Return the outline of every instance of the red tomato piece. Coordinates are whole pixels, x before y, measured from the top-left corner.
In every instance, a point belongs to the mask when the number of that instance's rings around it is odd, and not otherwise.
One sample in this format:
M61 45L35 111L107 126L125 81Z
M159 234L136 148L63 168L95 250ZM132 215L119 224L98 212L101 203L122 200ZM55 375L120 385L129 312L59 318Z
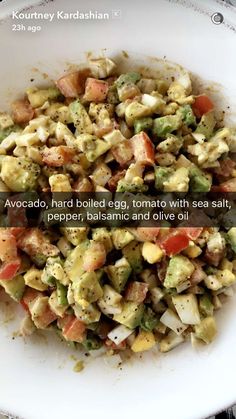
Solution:
M25 292L24 293L22 300L20 302L23 308L27 311L29 311L28 307L31 302L33 301L38 297L42 295L42 293L41 292L31 288L27 287Z
M56 146L50 148L46 147L42 152L42 159L45 164L49 166L56 167L60 167L71 162L75 154L75 150L71 148L66 146Z
M112 147L111 152L116 161L122 166L126 165L131 160L133 156L133 152L131 144L128 140L124 141L123 141L116 145Z
M10 280L15 277L19 268L21 264L21 262L20 258L18 258L14 261L8 262L3 263L1 267L0 268L0 280Z
M201 234L203 230L203 228L201 227L196 228L192 227L188 227L184 228L184 227L177 228L177 230L178 231L179 231L183 234L187 236L188 238L192 240L196 240Z
M85 251L83 259L83 267L85 271L90 272L95 271L95 270L100 268L105 264L106 258L106 251L104 245L101 243L95 242L94 241L86 251Z
M85 88L85 83L86 79L90 73L90 69L83 69L85 70L81 70L73 72L72 72L63 76L58 80L57 79L56 84L59 89L63 95L67 98L74 98L78 97L78 95L83 93Z
M195 101L192 106L193 111L196 116L200 118L201 117L205 114L214 109L214 105L210 98L208 96L204 95L199 95L201 96L196 97Z
M133 136L130 140L132 147L135 160L141 163L148 165L153 165L155 160L155 155L153 143L145 132L140 132L140 133Z
M202 267L204 263L202 262L191 260L195 267L195 269L193 273L190 278L191 285L196 285L198 284L206 278L206 274L202 268Z
M223 258L225 254L225 250L222 250L218 252L213 252L206 249L205 254L205 259L209 264L214 266L216 267L218 266L220 262Z
M88 77L86 81L84 98L86 101L97 102L103 102L106 98L108 92L109 86L107 82L97 79Z
M211 189L212 192L236 192L236 178L233 178L229 180L225 182L224 182L217 186L213 186Z
M83 322L82 322L75 317L73 317L69 323L65 326L64 325L63 331L62 333L65 339L70 341L79 342L79 343L83 342L83 341L85 337L85 333L86 327Z
M18 100L12 103L11 108L12 106L12 116L15 123L20 124L26 123L33 119L34 115L34 111L28 100L24 99L22 100Z
M176 233L168 236L160 243L160 246L165 252L168 256L172 256L179 253L188 247L190 239L185 235L180 233Z
M135 229L130 231L135 235L135 238L139 241L154 241L156 240L158 235L159 235L160 229L160 227L138 227Z
M147 284L143 282L134 281L130 283L129 284L126 290L125 296L126 300L134 302L141 303L145 300L148 290L148 284Z
M220 163L220 167L218 167L213 171L218 175L219 175L223 177L227 177L231 176L232 172L234 169L236 165L236 162L229 158L227 158L219 162Z
M42 254L49 257L50 256L54 256L58 255L59 251L59 250L56 246L52 245L44 235L42 231L36 228L31 228L33 229L28 229L23 232L20 236L17 241L17 244L18 248L22 249L23 251L31 256L38 254Z

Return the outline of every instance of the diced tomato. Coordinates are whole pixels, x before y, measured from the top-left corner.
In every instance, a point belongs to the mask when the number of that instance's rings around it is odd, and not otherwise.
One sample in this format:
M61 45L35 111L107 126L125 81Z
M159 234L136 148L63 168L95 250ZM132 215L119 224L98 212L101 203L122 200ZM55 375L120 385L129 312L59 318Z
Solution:
M217 186L213 186L211 189L212 192L236 192L236 178L233 178L229 180L225 182L224 182Z
M109 86L107 82L93 78L87 78L85 86L85 91L84 98L86 101L97 102L103 102L106 98L108 91Z
M108 338L105 342L105 346L111 349L116 350L125 350L127 345L126 342L126 340L123 341L117 345L112 341Z
M85 336L86 327L84 323L79 320L74 316L71 320L71 321L66 324L66 326L64 326L62 333L65 339L67 340L81 343L84 340Z
M82 70L76 71L65 75L58 80L57 79L56 84L59 89L63 95L67 98L75 98L79 95L83 93L85 89L85 82L90 73L90 69L86 69Z
M210 98L208 96L204 95L199 95L201 96L196 97L195 101L192 106L193 111L196 116L200 118L201 117L205 114L214 109L214 105Z
M91 182L88 178L85 178L81 180L80 179L76 180L73 184L73 190L77 192L93 192L94 188Z
M137 227L136 229L132 229L131 231L135 236L135 238L139 241L156 241L160 231L160 227Z
M20 302L23 308L27 311L29 311L28 308L29 304L34 301L37 297L41 296L42 294L41 292L31 288L27 287L25 292L24 293L22 300Z
M24 99L25 100L18 100L12 103L12 116L15 123L20 124L29 122L34 116L34 111L28 100Z
M145 132L140 132L140 133L133 136L130 140L132 147L135 160L141 163L148 165L153 165L155 160L155 155L153 143Z
M125 175L126 171L124 170L120 170L122 171L118 171L109 179L108 183L108 187L110 191L115 192L117 187L117 185L120 179L122 179Z
M13 260L17 258L17 250L16 239L9 229L0 229L0 259L4 262L12 261Z
M206 278L206 274L203 269L202 266L205 264L202 262L191 260L191 263L194 264L195 268L194 272L193 273L190 278L191 285L196 285L198 284Z
M185 235L180 233L173 233L168 236L161 241L160 246L165 252L168 256L172 256L179 253L188 247L190 239Z
M125 296L126 300L134 302L141 303L145 300L148 290L148 284L147 284L143 282L133 281L134 282L130 282L126 290Z
M203 230L203 228L201 227L196 228L192 227L178 227L180 228L175 229L188 237L188 238L192 240L196 240L201 234Z
M21 264L21 262L20 258L16 258L16 260L15 261L7 262L3 263L1 267L0 268L0 280L10 280L15 277L19 268Z
M85 251L83 259L83 267L85 271L90 272L91 272L102 267L105 263L106 259L106 252L105 248L103 244L98 242L93 242L87 250Z
M23 233L24 230L25 232L25 228L23 227L10 227L9 229L12 235L16 237L16 238Z
M60 167L71 162L75 154L75 150L69 147L65 146L56 146L50 148L46 147L42 152L42 159L45 164L49 166L56 167Z
M229 158L227 158L218 162L220 163L220 167L215 168L214 171L217 175L219 175L223 177L227 177L231 176L232 172L234 169L236 165L236 162Z
M68 326L72 321L73 319L74 321L75 317L73 314L65 314L63 317L59 317L57 321L57 324L59 328L63 330L63 329L68 327Z
M37 322L35 318L35 323L38 328L43 329L47 328L51 323L57 319L57 315L52 311L49 305L48 304L44 311L38 316L37 317Z
M114 128L113 122L111 120L109 124L100 123L96 124L93 124L94 134L96 136L99 138L100 138L112 131Z
M123 141L116 145L112 147L111 152L117 162L122 166L126 165L132 159L133 155L133 150L130 141L126 140L127 141Z
M58 255L59 251L59 250L56 246L52 245L44 235L42 231L36 228L31 228L33 229L28 229L20 235L20 236L17 241L17 244L18 248L22 249L23 251L31 256L33 256L39 253L49 257L50 256L54 256Z

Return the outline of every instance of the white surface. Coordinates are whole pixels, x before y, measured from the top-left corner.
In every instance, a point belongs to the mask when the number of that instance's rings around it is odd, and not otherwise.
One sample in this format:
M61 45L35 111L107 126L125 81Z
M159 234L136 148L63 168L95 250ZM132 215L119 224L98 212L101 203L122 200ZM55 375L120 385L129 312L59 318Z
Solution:
M92 360L81 374L75 374L72 370L74 362L70 358L72 351L53 339L33 338L25 343L20 339L11 340L11 332L16 327L9 324L0 326L0 410L10 411L26 419L74 419L81 416L86 419L129 418L158 417L168 419L195 419L205 417L236 402L235 378L236 362L235 352L236 342L235 324L236 312L234 297L218 314L219 336L212 345L196 352L187 343L167 355L145 354L142 360L134 360L123 367L122 371L110 368L100 360ZM235 56L236 34L230 27L236 20L236 14L218 1L185 1L151 0L147 1L103 0L87 0L68 1L58 0L39 9L44 11L60 9L89 9L106 11L121 9L122 18L108 21L86 21L42 23L42 31L37 35L24 32L12 32L10 20L0 26L1 54L1 66L0 107L5 104L27 87L32 74L36 81L42 80L41 73L31 69L37 68L53 77L63 72L66 62L84 61L84 53L92 50L98 53L105 47L108 55L115 56L122 50L166 58L184 65L207 80L223 83L231 104L236 100ZM225 24L215 26L211 21L211 15L216 12L224 13ZM185 7L191 4L200 6L200 12L191 7ZM145 60L149 66L151 60Z

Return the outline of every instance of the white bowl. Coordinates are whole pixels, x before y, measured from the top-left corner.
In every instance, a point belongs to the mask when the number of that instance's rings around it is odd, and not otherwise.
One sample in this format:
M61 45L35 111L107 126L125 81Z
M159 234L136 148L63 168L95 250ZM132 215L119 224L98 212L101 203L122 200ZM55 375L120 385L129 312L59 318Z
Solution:
M168 419L195 419L205 417L236 402L235 378L236 366L235 348L236 344L235 322L236 314L236 299L232 298L217 315L219 336L211 346L195 351L186 344L167 354L147 353L142 358L130 361L119 370L105 365L102 359L89 360L84 371L78 375L72 371L74 362L72 354L79 359L80 354L69 349L52 337L47 338L39 337L31 338L26 342L19 338L12 340L12 331L16 329L17 320L0 326L0 383L0 410L9 411L26 419L96 418L158 417ZM35 22L42 27L41 32L12 31L12 24L20 23L7 18L0 26L1 54L0 77L0 105L3 109L31 83L29 79L34 78L34 83L45 83L61 74L68 64L75 64L85 60L86 53L93 51L96 56L103 50L108 56L117 57L123 49L131 54L130 62L144 63L155 68L157 63L149 56L163 58L179 63L206 80L211 80L210 86L212 95L218 97L223 93L231 107L229 114L231 122L236 108L235 48L236 44L236 10L220 1L190 0L175 0L119 1L75 0L68 1L58 0L46 2L28 10L42 12L96 10L110 13L114 17L108 20ZM224 16L224 22L219 25L213 24L211 16L217 12ZM32 22L19 22L27 28ZM1 308L2 324L5 315ZM123 57L123 65L127 60ZM225 105L223 98L221 104Z

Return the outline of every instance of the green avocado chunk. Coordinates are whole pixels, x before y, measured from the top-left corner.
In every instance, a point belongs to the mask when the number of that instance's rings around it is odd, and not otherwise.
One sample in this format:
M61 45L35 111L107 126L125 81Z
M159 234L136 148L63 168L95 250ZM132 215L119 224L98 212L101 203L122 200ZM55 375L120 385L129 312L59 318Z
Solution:
M166 276L164 282L164 286L167 288L174 288L176 287L187 280L192 274L195 269L194 265L193 265L187 257L180 255L176 255L170 259L166 274Z
M130 264L126 258L120 258L114 265L110 265L106 267L106 272L109 279L115 290L120 293L124 288L129 277L132 271Z
M184 123L188 126L191 125L195 125L196 123L196 118L190 105L186 105L181 107L180 107L178 111L177 110L177 115L178 113L180 114L182 118Z
M151 129L153 124L153 119L150 117L145 117L137 119L134 122L134 133L137 134L142 131L146 131L145 132Z
M211 187L211 181L205 175L203 171L196 167L190 167L189 173L190 179L190 183L189 187L192 192L206 192L210 191Z
M179 113L175 115L169 115L161 117L154 119L153 126L153 134L158 137L165 138L167 135L181 127L182 123L182 117Z
M30 190L34 190L37 185L37 180L40 174L40 166L29 159L22 157L5 156L2 161L1 174L1 178L10 189L15 192L24 192Z
M148 308L145 309L140 325L143 330L148 331L152 331L157 325L159 320L156 314L152 309L148 307Z
M161 167L157 166L159 167L155 167L155 188L158 190L163 190L164 182L166 182L173 173L175 171L171 168L167 167Z
M10 280L0 280L0 285L4 288L6 293L9 294L12 299L18 302L19 301L20 301L24 293L25 287L24 277L21 275L17 275L17 276Z
M144 306L143 304L139 304L132 302L125 302L123 306L122 312L118 314L114 315L113 319L117 322L126 326L131 329L133 329L140 325L144 310Z
M119 88L120 88L127 84L135 84L141 79L141 75L139 73L135 72L127 72L129 73L121 74L119 77L115 82L116 87Z
M100 298L101 298L103 294L103 290L100 284L96 273L94 272L86 272L80 276L73 284L74 295L75 301L79 304L81 300L85 300L90 303L92 303L96 301Z
M203 134L208 140L213 134L213 133L216 123L216 121L213 110L203 115L199 123L195 132L196 133Z
M142 271L143 269L143 265L142 248L142 244L139 242L134 240L131 242L121 250L124 256L128 261L134 273L138 273Z
M93 128L91 120L85 108L81 103L79 99L77 100L72 102L69 106L70 115L71 115L74 125L78 134L84 134L84 133L88 134L92 134L93 132Z
M123 179L120 179L117 185L117 187L116 192L120 192L141 193L147 192L148 188L148 185L146 185L143 183L134 183L136 182L131 183Z
M67 306L68 304L67 294L68 288L62 284L58 281L56 282L57 288L56 292L57 294L58 304L63 306Z

